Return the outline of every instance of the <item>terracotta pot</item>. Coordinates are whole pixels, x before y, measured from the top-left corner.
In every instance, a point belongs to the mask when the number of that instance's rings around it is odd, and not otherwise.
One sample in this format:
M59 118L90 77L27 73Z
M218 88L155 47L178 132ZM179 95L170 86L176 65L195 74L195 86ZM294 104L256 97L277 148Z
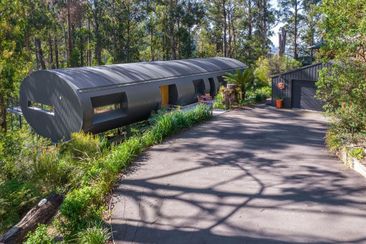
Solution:
M283 108L283 99L276 99L275 102L275 107L279 109L282 108Z

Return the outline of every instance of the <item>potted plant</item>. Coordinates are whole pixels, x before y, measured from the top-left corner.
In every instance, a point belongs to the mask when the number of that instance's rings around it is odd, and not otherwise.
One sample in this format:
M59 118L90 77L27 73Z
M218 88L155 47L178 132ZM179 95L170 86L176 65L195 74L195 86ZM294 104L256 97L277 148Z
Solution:
M283 108L283 102L284 98L283 100L283 95L281 94L275 97L275 107L278 109Z

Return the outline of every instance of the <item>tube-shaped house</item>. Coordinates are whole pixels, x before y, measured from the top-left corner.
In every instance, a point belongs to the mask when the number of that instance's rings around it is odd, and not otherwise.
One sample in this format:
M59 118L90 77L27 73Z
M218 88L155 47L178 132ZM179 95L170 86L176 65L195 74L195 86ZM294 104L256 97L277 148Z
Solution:
M20 105L25 118L35 132L54 141L68 140L72 132L82 131L96 133L119 127L131 123L145 119L155 110L167 105L187 105L197 101L197 95L208 93L214 96L218 89L224 73L246 68L244 64L234 59L226 58L208 58L206 59L195 59L133 63L99 66L35 71L23 80L20 90Z

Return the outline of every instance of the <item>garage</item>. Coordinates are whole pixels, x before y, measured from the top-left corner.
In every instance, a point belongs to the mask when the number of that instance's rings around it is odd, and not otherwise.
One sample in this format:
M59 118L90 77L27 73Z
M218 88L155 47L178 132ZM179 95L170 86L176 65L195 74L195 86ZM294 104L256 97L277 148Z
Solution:
M330 63L326 64L318 63L306 66L283 73L272 76L272 105L274 105L276 98L283 98L283 108L295 108L312 110L321 111L323 106L323 102L316 98L316 83L319 77L319 71L324 67L331 65Z
M316 86L315 81L311 81L293 80L292 85L292 108L297 108L313 110L321 111L322 110L323 102L315 97L316 93Z

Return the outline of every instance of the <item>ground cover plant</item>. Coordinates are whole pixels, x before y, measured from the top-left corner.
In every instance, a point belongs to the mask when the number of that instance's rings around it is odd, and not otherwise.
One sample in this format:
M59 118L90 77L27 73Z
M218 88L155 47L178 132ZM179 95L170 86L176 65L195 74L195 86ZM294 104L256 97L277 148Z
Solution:
M23 138L11 137L4 141L8 143L21 143L17 151L10 154L2 150L2 156L7 155L6 160L3 156L0 164L2 168L0 188L1 197L0 208L0 217L2 231L4 231L19 220L22 215L39 200L52 192L65 195L64 201L60 208L60 214L55 220L53 225L59 235L68 241L85 243L85 240L96 240L91 243L102 243L98 240L108 239L108 233L103 226L102 214L105 209L105 198L121 171L133 161L142 151L151 146L161 142L167 137L183 129L210 118L211 114L210 108L205 105L198 105L193 109L186 111L177 110L169 112L159 113L151 117L149 121L150 126L138 131L134 130L121 144L110 144L104 137L81 133L73 133L71 141L58 145L52 145L48 141L30 134L30 132L22 131ZM41 225L34 233L29 235L28 242L33 243L42 242L53 238L45 236L45 226ZM30 149L25 146L29 144L33 145Z

